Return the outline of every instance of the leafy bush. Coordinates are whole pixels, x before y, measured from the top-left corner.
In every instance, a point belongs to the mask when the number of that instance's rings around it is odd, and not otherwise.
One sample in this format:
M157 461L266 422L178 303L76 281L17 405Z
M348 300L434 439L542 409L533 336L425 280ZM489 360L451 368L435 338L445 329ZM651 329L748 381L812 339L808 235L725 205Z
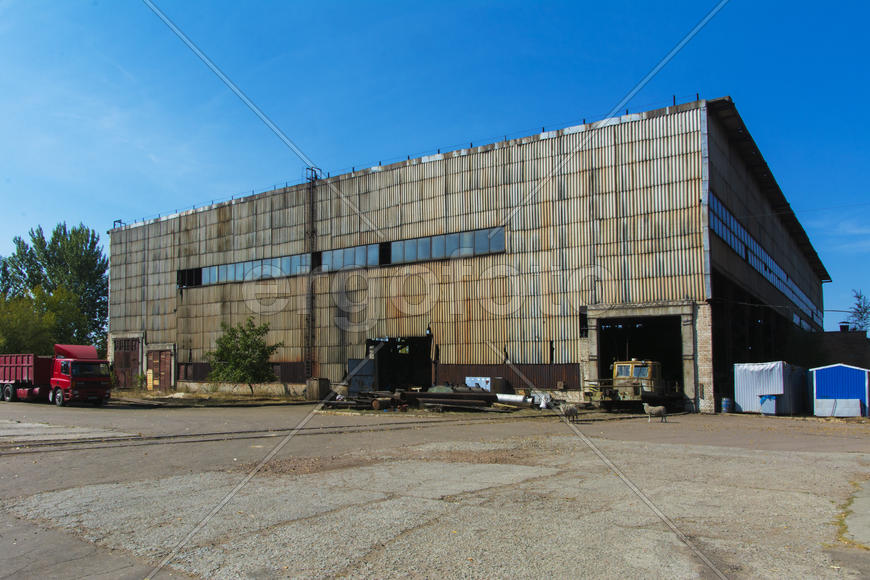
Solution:
M269 331L269 324L255 325L253 318L248 318L247 322L232 326L222 323L223 334L217 339L215 351L207 352L206 356L211 365L211 371L208 377L209 381L248 384L253 396L253 384L276 380L269 358L284 344L280 342L272 345L267 344L266 337Z

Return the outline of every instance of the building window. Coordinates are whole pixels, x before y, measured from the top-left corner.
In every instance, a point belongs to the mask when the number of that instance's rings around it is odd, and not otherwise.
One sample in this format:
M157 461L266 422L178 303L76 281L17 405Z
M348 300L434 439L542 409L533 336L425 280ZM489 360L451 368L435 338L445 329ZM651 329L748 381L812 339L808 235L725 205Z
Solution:
M716 196L711 193L709 200L709 219L710 229L721 239L738 255L782 293L805 314L818 324L822 325L822 315L820 310L787 274L783 268L769 255Z
M505 237L505 231L503 227L497 227L490 230L489 239L490 253L500 253L505 252L506 248Z
M460 234L459 257L465 257L472 256L474 247L474 232L462 232Z
M417 240L406 240L403 244L403 252L404 262L413 262L417 261Z
M474 233L474 254L477 255L489 254L489 230L479 230Z
M504 227L493 228L357 246L347 248L227 264L177 271L178 287L184 288L223 283L249 281L303 275L319 267L324 273L345 269L370 267L501 253L505 251L505 236Z
M367 246L367 266L375 266L379 265L380 261L379 244L372 244Z
M447 257L446 250L446 236L442 235L432 237L431 255L432 259L443 259Z
M403 242L399 241L397 242L392 242L391 244L390 263L394 264L403 263Z
M180 288L185 288L201 286L203 283L203 268L195 268L177 271L177 286Z
M445 257L450 258L459 256L460 238L460 234L450 234L446 236Z
M421 261L425 261L430 259L431 253L431 238L421 238L417 240L417 259Z

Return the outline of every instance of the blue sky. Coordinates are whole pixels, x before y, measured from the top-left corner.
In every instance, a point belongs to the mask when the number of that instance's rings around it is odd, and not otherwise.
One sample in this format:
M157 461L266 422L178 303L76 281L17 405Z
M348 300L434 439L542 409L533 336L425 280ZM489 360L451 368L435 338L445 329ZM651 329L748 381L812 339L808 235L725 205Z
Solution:
M714 5L714 1L636 2L437 2L187 2L157 0L156 4L322 168L332 173L454 148L602 118ZM0 194L5 210L0 217L0 255L11 252L13 238L40 224L48 230L60 221L82 222L103 234L117 218L129 222L302 180L305 166L170 31L143 3L135 1L0 1ZM870 7L863 2L783 3L733 0L627 105L631 112L667 106L675 94L679 102L730 94L833 278L825 287L825 309L848 309L853 287L870 292L870 199L867 195L870 122L864 108L870 83L866 29ZM827 312L826 327L832 329L845 314Z

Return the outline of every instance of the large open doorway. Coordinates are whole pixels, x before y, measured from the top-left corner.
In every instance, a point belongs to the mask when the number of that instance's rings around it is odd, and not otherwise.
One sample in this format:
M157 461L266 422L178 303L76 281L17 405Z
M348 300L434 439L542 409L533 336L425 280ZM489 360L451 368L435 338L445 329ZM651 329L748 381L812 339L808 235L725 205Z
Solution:
M677 383L683 388L683 370L681 320L679 316L651 316L647 317L603 318L598 320L598 352L599 378L611 378L611 366L614 361L637 359L659 361L662 366L662 378L669 383Z
M347 379L349 384L349 392L356 392L372 390L392 390L417 387L427 390L432 384L433 361L431 356L432 336L421 337L389 337L366 340L366 359L348 359Z

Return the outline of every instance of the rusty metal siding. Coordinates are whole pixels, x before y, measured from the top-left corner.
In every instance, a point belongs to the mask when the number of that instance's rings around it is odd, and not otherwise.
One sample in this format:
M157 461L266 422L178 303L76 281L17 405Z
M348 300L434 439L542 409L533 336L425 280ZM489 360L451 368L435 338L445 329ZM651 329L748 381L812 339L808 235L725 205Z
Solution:
M365 337L422 335L431 325L444 365L501 364L506 349L511 359L522 365L576 364L588 355L578 310L585 305L661 303L703 299L703 244L699 200L701 168L699 109L614 124L601 123L403 162L319 181L316 188L317 248L326 250L498 226L506 219L506 253L483 257L332 273L315 278L317 359L331 380L341 379L345 359L363 357ZM219 334L221 321L233 325L252 315L272 325L272 337L285 343L276 360L301 361L307 278L303 276L267 282L230 283L178 291L175 286L176 270L294 254L304 252L307 187L302 184L111 232L112 332L147 329L149 342L178 343L180 361L201 362Z
M437 368L437 379L439 383L465 384L465 377L474 376L503 377L508 385L516 389L538 388L543 389L555 389L560 381L565 389L577 389L581 387L581 364L522 364L518 365L498 364L439 364Z

